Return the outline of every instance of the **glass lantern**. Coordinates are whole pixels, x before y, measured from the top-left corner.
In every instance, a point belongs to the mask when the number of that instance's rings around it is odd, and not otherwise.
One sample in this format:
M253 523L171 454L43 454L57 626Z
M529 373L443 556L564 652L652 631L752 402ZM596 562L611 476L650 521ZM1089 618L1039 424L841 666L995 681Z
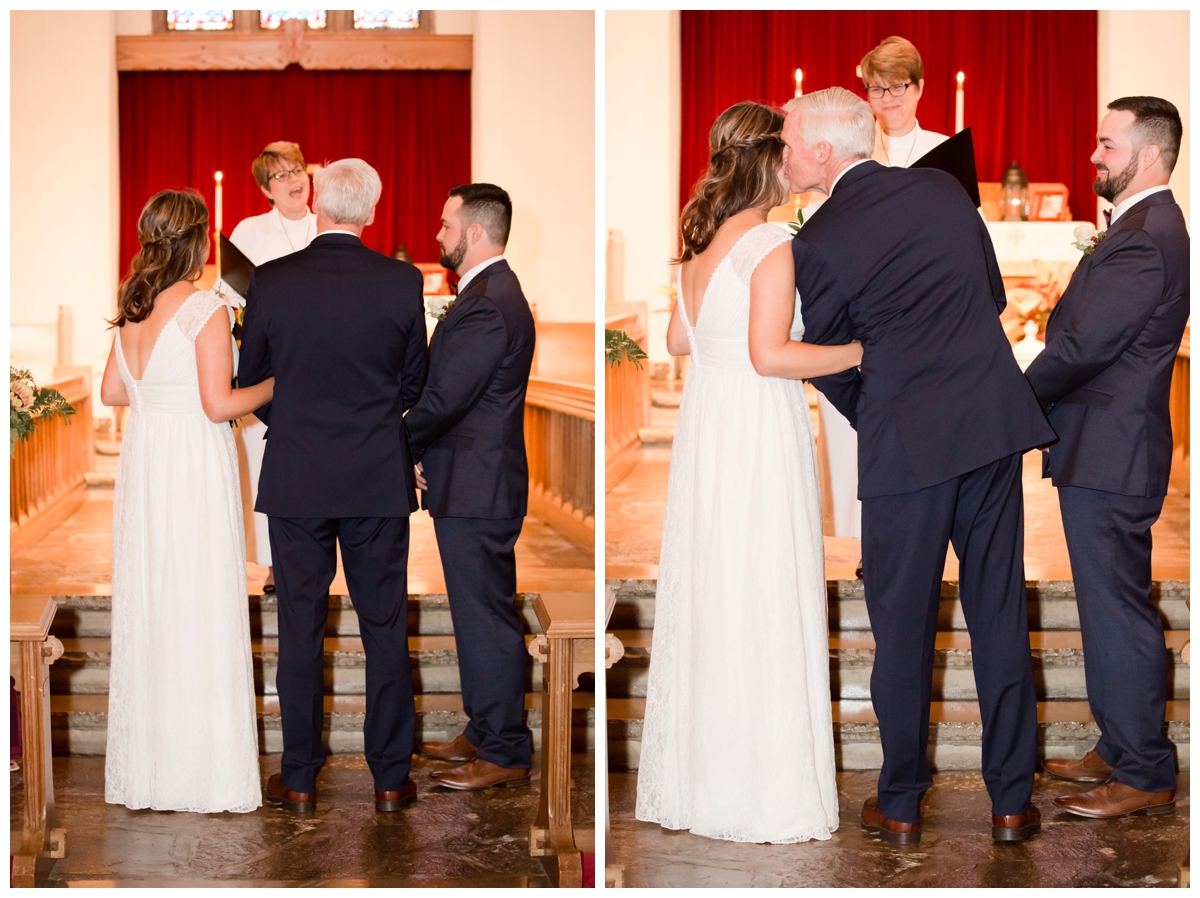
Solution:
M1026 174L1014 159L1004 174L1001 184L1001 203L1002 221L1029 221L1029 184Z

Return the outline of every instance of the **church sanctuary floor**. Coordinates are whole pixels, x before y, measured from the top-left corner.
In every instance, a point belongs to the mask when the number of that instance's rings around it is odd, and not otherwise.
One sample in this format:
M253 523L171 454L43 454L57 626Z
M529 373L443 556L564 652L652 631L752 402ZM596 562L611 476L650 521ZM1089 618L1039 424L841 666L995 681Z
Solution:
M61 595L111 595L112 488L91 487L83 503L67 520L38 542L11 555L10 587L13 593ZM594 561L539 519L527 517L516 549L519 592L559 591L590 591L594 589ZM445 588L432 520L425 511L420 511L410 517L409 594L445 592ZM248 590L251 595L260 595L267 568L248 562ZM345 592L345 586L339 563L339 571L331 590Z
M605 562L607 579L656 579L670 457L670 444L647 444L641 462L606 495L606 547ZM1027 580L1071 580L1070 568L1055 487L1041 476L1041 453L1035 450L1025 454L1023 476L1025 507L1025 572ZM1154 580L1189 580L1190 498L1173 487L1166 497L1162 514L1152 531L1154 541L1152 571ZM854 570L862 556L858 540L845 537L825 537L826 575L828 580L854 579ZM948 553L945 579L957 581L957 564L952 548Z
M612 850L605 863L623 865L625 887L954 887L1174 887L1189 848L1190 776L1179 775L1175 815L1095 821L1056 811L1052 798L1084 790L1083 786L1038 776L1033 799L1043 814L1041 833L1023 843L995 844L990 837L990 803L978 772L937 773L923 803L923 836L918 846L898 848L862 831L858 822L862 803L875 792L877 771L838 772L840 826L828 841L786 845L749 844L720 841L635 820L636 773L610 774Z
M55 791L59 824L67 829L65 859L41 861L38 881L53 887L185 887L189 886L296 887L546 887L551 884L539 858L529 856L528 834L540 795L540 756L535 754L532 786L459 793L432 787L427 775L451 764L415 757L412 775L418 787L418 802L400 812L382 814L374 812L371 776L362 755L330 755L318 779L317 812L299 816L268 805L246 814L203 814L131 810L104 802L104 758L54 758ZM575 825L592 828L594 819L594 753L572 754L572 806ZM10 829L19 831L23 810L20 773L10 775ZM279 755L261 756L262 779L279 769Z

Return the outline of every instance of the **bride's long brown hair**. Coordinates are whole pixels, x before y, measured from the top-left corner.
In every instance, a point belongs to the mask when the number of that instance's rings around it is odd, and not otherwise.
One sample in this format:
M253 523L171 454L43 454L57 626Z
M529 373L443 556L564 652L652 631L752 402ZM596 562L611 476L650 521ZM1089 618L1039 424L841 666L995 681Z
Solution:
M202 197L195 191L164 190L156 194L147 201L139 218L138 227L140 248L119 288L117 302L117 316L110 324L120 327L129 322L140 322L152 313L156 296L175 282L195 279L202 272L208 249L207 227L209 219L207 207Z
M768 201L778 205L788 196L778 179L784 145L781 134L784 117L779 110L756 102L741 102L722 112L714 122L709 135L710 161L704 176L697 182L680 218L683 252L678 262L686 261L707 248L719 228L730 216Z

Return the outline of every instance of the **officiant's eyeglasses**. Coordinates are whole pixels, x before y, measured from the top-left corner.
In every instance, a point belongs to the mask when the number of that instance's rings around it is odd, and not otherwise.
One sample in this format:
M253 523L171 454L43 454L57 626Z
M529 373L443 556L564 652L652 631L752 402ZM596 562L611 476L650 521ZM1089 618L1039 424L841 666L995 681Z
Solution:
M271 180L280 181L286 180L294 175L302 175L305 173L305 169L300 167L294 168L296 169L286 170L272 173L268 176Z
M872 98L881 98L885 93L889 93L893 96L900 96L904 94L912 82L903 82L886 87L870 86L866 88L867 94Z

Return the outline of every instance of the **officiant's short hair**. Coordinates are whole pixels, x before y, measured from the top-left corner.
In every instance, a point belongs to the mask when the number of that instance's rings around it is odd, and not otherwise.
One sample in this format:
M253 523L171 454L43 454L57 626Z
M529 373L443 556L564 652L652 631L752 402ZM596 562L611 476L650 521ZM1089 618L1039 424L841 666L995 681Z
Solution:
M915 84L923 78L924 72L922 59L916 47L910 41L898 36L889 36L864 56L860 64L864 85L868 85L877 75L883 82L908 80Z
M874 115L868 103L848 90L837 86L796 97L784 105L785 112L802 112L799 122L800 135L805 144L812 146L821 141L830 144L836 157L851 160L870 158L874 150L875 138L875 122Z
M1179 113L1175 105L1164 99L1151 96L1132 96L1118 99L1108 104L1107 109L1117 111L1131 111L1135 117L1132 134L1135 152L1147 146L1154 145L1159 147L1164 168L1168 173L1172 172L1177 160L1182 136L1182 125Z
M335 223L362 225L366 224L381 195L381 181L376 171L362 159L349 158L336 161L325 166L314 174L314 211Z
M306 169L306 164L299 145L293 142L285 141L275 141L268 144L252 162L252 174L259 187L265 190L269 189L269 178L274 170L284 166L290 169L297 166ZM273 206L275 201L269 200Z
M455 187L449 191L449 196L462 198L463 204L459 212L464 225L478 223L482 225L492 244L498 247L506 246L510 230L512 214L512 202L506 191L496 185L488 183L473 183Z

